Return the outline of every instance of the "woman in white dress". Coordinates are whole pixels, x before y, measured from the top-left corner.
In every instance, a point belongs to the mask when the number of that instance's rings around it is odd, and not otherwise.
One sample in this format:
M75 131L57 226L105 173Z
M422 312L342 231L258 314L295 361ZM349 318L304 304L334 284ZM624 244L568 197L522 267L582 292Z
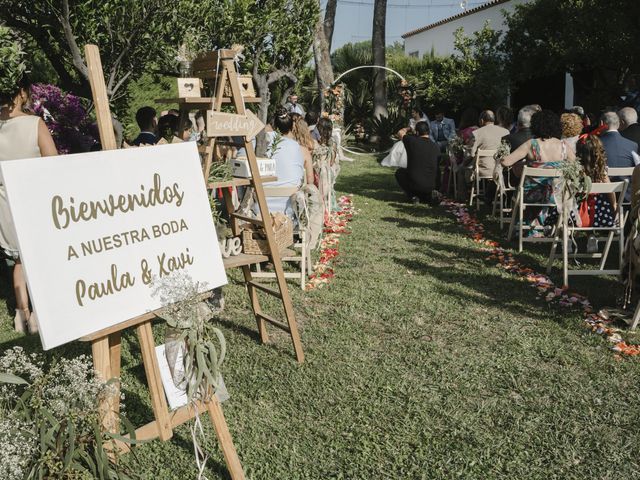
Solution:
M30 84L24 74L12 88L4 88L5 91L0 91L0 161L12 160L57 155L57 149L49 131L40 117L25 112L30 102ZM4 185L0 178L0 245L10 265L13 264L13 279L16 304L16 312L14 323L16 331L23 332L27 329L32 333L38 330L35 315L31 314L29 307L29 298L22 266L19 256L19 248Z
M292 134L293 120L288 112L280 107L276 112L274 120L275 131L267 132L267 156L276 161L276 173L277 181L265 183L263 187L298 187L302 185L305 174L305 162L302 148ZM290 198L284 197L266 197L270 213L281 212L293 217Z

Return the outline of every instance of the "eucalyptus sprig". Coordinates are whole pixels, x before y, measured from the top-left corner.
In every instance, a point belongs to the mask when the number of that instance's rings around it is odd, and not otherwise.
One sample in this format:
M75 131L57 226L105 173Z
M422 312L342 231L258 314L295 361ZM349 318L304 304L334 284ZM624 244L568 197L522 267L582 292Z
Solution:
M592 183L591 179L586 173L582 165L576 161L564 161L559 164L558 168L562 173L562 188L563 198L568 199L574 198L578 204L585 200L588 196L591 190Z
M0 59L3 59L0 63L0 95L8 95L14 93L18 84L27 70L27 64L24 58L25 54L21 43L16 37L10 29L4 26L0 26Z
M226 341L221 331L210 323L212 314L210 309L204 302L205 295L198 293L202 290L199 283L194 283L190 277L185 275L172 277L156 281L154 295L159 297L164 306L161 310L161 316L167 323L167 359L172 372L174 384L179 388L186 391L187 397L190 402L198 400L206 402L221 384L221 367L226 354Z
M496 164L500 164L504 158L510 154L511 152L511 147L509 143L503 140L502 140L500 144L496 150L496 152L494 155L494 159L496 163Z
M276 154L279 150L281 145L284 140L283 136L280 132L276 131L272 142L269 147L267 151L267 157L271 159L273 159Z

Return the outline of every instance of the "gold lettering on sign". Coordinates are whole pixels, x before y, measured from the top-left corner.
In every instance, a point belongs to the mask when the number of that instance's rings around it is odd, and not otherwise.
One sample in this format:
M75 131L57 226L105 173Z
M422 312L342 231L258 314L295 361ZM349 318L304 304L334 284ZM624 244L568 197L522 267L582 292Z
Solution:
M70 245L68 248L68 261L71 260L72 257L79 258L79 257L74 248Z
M190 256L189 247L185 251L176 256L167 256L166 252L157 256L159 271L159 277L167 276L176 271L184 269L189 265L193 265L194 261L194 257Z
M128 272L119 274L116 264L112 264L110 270L110 278L102 282L96 282L87 284L84 280L80 279L76 281L76 296L77 302L80 306L84 306L85 299L94 300L114 294L135 285L135 278Z
M171 186L163 187L160 175L156 173L153 178L153 184L149 189L141 184L139 193L132 193L115 195L111 194L105 199L76 202L75 197L69 197L67 201L58 195L52 196L51 205L52 219L56 229L66 229L70 224L75 223L94 220L103 215L112 217L118 213L127 213L133 211L137 208L148 208L166 204L174 204L179 208L182 204L185 195L177 182Z

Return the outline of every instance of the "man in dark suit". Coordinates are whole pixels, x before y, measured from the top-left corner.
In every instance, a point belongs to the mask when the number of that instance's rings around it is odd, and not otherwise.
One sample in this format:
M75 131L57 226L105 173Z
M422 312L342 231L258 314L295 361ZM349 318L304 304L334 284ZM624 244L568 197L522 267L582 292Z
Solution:
M503 137L502 140L507 142L510 146L512 152L515 150L528 140L533 137L531 130L531 118L537 110L533 107L529 105L523 107L519 110L517 122L517 131Z
M508 143L512 152L515 150L527 141L534 137L531 128L531 117L538 111L537 108L531 105L527 105L519 109L517 121L517 131L502 137L502 141ZM514 185L518 183L526 158L523 158L522 160L514 165L510 171L510 184Z
M640 124L638 124L638 112L634 108L626 107L621 109L618 113L620 120L620 128L619 130L622 136L640 145Z
M139 109L136 114L136 121L141 131L132 144L136 146L145 145L155 145L159 140L156 134L157 122L156 111L153 107L146 106Z
M429 138L430 127L426 122L420 121L415 126L416 135L408 135L406 128L399 131L398 135L403 143L407 153L407 168L399 168L395 174L398 184L415 205L421 202L430 203L436 203L432 195L438 184L438 159L440 151L436 143Z
M614 168L635 167L636 163L632 152L638 152L638 144L622 136L618 130L620 127L620 120L616 112L605 112L602 116L601 123L608 128L606 132L602 133L600 137L606 152L607 158L607 165Z

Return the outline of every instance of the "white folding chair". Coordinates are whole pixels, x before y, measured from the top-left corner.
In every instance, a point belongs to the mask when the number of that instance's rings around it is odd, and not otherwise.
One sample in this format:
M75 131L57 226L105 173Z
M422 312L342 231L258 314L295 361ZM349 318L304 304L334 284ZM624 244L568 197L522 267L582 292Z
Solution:
M636 167L609 167L608 170L608 175L610 179L615 179L616 181L620 181L624 179L628 180L630 186L631 182L631 178ZM624 221L623 225L625 225L631 208L631 201L625 198L623 205L625 210L625 214Z
M292 245L293 251L289 250L281 257L282 261L296 263L300 263L300 270L295 272L284 272L285 278L291 278L300 279L301 289L305 290L307 275L311 275L312 267L306 234L305 230L298 227L294 228L294 236L298 237L294 244ZM264 186L264 192L266 197L284 197L288 198L295 194L301 187L268 187ZM252 276L256 278L265 278L276 279L275 272L268 272L262 271L259 264L255 264L255 272L252 272Z
M516 192L517 188L511 185L511 167L508 167L502 170L497 182L496 181L497 186L496 193L494 198L492 215L495 216L497 211L499 211L500 225L501 231L504 227L504 224L511 219L513 212L513 192ZM511 193L511 206L507 203L510 198L510 191ZM508 178L505 184L504 178Z
M469 205L472 206L475 198L476 205L476 209L479 209L480 196L484 196L486 184L482 181L493 181L492 173L489 175L480 175L480 159L488 157L493 158L497 150L488 150L478 149L474 159L474 177L471 189L469 201Z
M524 238L524 231L537 230L543 231L542 226L538 226L524 225L524 213L527 207L535 208L554 207L556 203L535 203L527 202L524 196L524 186L527 178L558 178L563 175L558 169L543 168L524 167L513 208L513 212L508 234L508 240L512 240L517 225L519 234L518 243L518 252L522 252L524 242L538 243L554 241L550 238L542 237L530 237Z
M551 272L553 261L561 255L556 254L558 244L562 243L563 273L563 285L569 286L569 275L620 275L622 270L624 247L624 221L625 217L623 203L625 193L629 182L625 180L620 182L604 183L593 183L591 189L590 194L604 194L615 193L617 205L615 225L611 227L578 227L570 224L568 211L564 213L559 210L559 217L557 229L550 253L547 271ZM569 238L578 232L586 232L596 235L600 233L606 233L606 242L603 252L583 253L569 253ZM569 258L600 258L599 268L595 270L569 270ZM619 243L618 268L605 270L605 266L614 237L616 237Z

